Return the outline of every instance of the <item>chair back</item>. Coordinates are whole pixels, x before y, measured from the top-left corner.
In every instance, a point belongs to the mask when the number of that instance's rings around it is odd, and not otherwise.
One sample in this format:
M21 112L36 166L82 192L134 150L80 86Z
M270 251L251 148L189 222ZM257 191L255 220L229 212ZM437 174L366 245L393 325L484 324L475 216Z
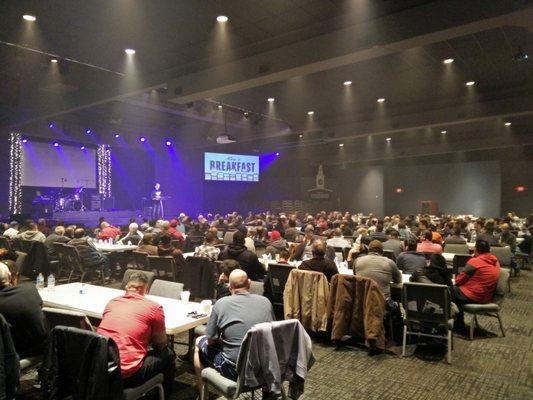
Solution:
M285 287L287 281L290 273L295 267L287 264L270 264L268 270L268 281L270 285L274 303L283 304L283 294Z
M183 283L173 282L168 281L164 280L156 279L153 283L150 289L149 294L151 295L169 298L174 299L180 299L180 295L184 287Z
M469 250L468 245L464 244L446 244L445 243L443 252L447 253L460 254L467 255L469 254Z
M340 262L341 262L346 260L346 255L345 248L332 246L332 247L334 250L336 259Z
M228 245L233 243L233 236L236 231L226 231L224 235L223 242L224 244Z
M465 254L455 254L453 260L453 274L456 275L460 273L464 268L468 262L472 257L471 255Z
M255 253L258 258L260 258L265 254L267 253L267 247L265 246L258 246L256 247L255 248Z
M218 239L223 239L225 234L224 230L222 230L218 229L217 231L217 235Z
M495 290L494 297L494 301L500 301L504 297L506 292L510 292L510 285L509 281L510 275L510 271L507 269L500 268L500 272L498 282Z
M132 274L136 272L141 272L145 274L147 276L148 280L148 289L150 290L155 278L155 274L153 272L149 271L142 270L136 269L127 269L124 274L121 284L121 285L120 289L125 290L126 285Z
M0 236L0 248L5 248L3 249L11 250L12 247L9 238L8 238L4 236Z
M149 267L148 254L146 253L137 251L133 251L133 255L135 263L138 269L145 270L149 270L150 266Z
M16 273L19 274L20 274L26 261L27 255L27 253L16 251L16 252L18 256L16 260L15 265Z
M69 269L68 257L67 256L65 248L65 244L60 242L54 242L52 245L57 257L58 263L56 274L59 276L63 270L65 270Z
M91 323L85 314L80 312L63 309L60 309L44 307L42 310L45 316L49 329L51 330L57 326L64 326L73 327L85 330L92 331L93 327Z
M64 255L65 253L66 260L70 266L73 270L76 270L83 274L84 270L84 269L78 252L75 246L71 245L65 244L63 249Z
M171 240L171 245L175 248L181 250L183 250L184 246L184 241L180 240Z
M185 289L191 291L191 296L206 299L213 299L215 296L215 292L218 275L218 268L210 259L203 257L196 257L192 256L186 258L183 273L183 281Z
M410 322L416 322L429 325L446 325L450 318L450 295L448 287L443 285L405 282L402 287L402 302L405 313L405 318Z
M509 247L501 247L491 246L491 250L490 250L493 255L498 258L500 265L500 266L509 267L511 266L512 253Z
M255 281L251 281L251 283L249 291L252 294L263 295L264 293L264 283L262 282Z
M176 264L174 258L171 256L148 256L148 263L151 270L156 272L158 278L172 281L177 282L178 273Z
M194 237L190 237L192 236L188 235L185 240L184 247L184 252L191 252L195 251L195 248L202 245L204 241L204 238L200 236Z

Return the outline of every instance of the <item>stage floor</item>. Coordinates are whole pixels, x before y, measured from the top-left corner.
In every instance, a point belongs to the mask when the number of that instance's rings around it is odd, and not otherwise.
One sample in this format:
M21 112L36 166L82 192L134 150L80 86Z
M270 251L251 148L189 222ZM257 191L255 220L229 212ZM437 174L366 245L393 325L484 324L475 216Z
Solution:
M143 214L141 210L117 210L115 211L72 211L54 212L53 219L57 221L62 221L67 225L72 224L77 225L81 224L88 227L96 227L98 224L99 217L104 217L106 221L115 226L128 225L130 218L136 218L137 223L142 223Z

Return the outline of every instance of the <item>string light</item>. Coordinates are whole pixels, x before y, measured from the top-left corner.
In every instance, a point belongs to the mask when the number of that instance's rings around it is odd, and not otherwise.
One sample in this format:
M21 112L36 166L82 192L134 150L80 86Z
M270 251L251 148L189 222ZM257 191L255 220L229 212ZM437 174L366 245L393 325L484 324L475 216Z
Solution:
M22 169L22 152L21 137L20 133L10 133L10 169L9 192L9 211L13 214L21 214L21 191Z
M98 170L98 187L99 193L102 197L104 199L111 197L111 150L109 146L104 144L98 146L97 154Z

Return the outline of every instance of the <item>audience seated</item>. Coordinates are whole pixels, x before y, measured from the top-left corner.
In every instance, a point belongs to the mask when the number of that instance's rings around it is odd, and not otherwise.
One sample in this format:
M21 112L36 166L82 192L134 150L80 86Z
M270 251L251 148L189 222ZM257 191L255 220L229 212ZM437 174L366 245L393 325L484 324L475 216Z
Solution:
M97 332L113 339L119 349L121 364L121 370L125 387L134 387L140 385L157 374L162 373L165 377L164 381L165 397L170 399L175 368L174 362L175 358L174 350L168 347L163 307L155 302L146 298L145 295L148 289L148 277L142 272L135 272L130 277L126 285L126 294L110 301L105 308L102 319Z
M217 241L217 235L210 230L205 233L204 243L196 248L194 254L195 257L203 257L208 258L212 261L216 261L220 253L220 248L213 246Z
M378 240L372 240L369 245L368 251L368 255L357 258L354 263L354 268L355 274L372 279L377 283L386 300L390 298L390 282L402 283L402 276L400 271L394 262L388 258L383 256L383 244Z
M273 256L280 253L281 251L286 249L287 247L287 243L286 241L277 230L273 230L270 234L270 242L267 246L266 249L266 253L270 254Z
M445 246L447 244L466 244L467 242L465 238L461 235L461 226L457 225L456 224L453 228L452 233L451 235L445 238L444 242Z
M288 222L288 226L285 230L285 234L284 237L286 241L291 242L295 242L300 233L298 229L296 227L296 220L294 219L289 219Z
M263 264L260 263L256 254L247 250L244 244L245 238L242 232L236 231L233 235L233 243L229 245L226 249L220 252L218 259L222 261L228 259L233 259L237 261L252 280L261 282L266 274L266 270Z
M424 239L418 244L417 248L417 252L422 253L433 253L442 254L443 250L441 245L432 242L432 240L433 236L431 231L426 231L424 234Z
M138 228L138 224L134 222L133 222L129 224L128 229L128 233L117 242L120 244L127 244L131 242L132 244L137 245L141 240L143 236L142 232L140 232Z
M11 326L11 334L16 351L21 358L39 355L43 353L48 337L48 332L45 323L45 317L41 310L42 304L41 298L34 284L30 283L17 285L16 282L17 277L15 271L11 272L6 264L0 262L0 312Z
M9 225L9 228L4 231L3 236L7 237L11 239L18 235L19 231L19 223L16 221L11 221Z
M314 225L306 225L304 232L304 237L301 243L297 246L293 255L292 259L296 260L300 260L306 258L312 258L312 248L313 242L316 238L314 232Z
M201 370L207 367L214 368L225 377L234 380L238 379L235 367L243 339L249 329L256 324L264 322L270 322L274 320L272 305L266 297L249 293L250 281L244 270L236 269L229 275L229 286L231 295L218 300L213 307L206 330L206 335L197 339L194 360L198 388L201 394L202 388Z
M425 258L423 268L412 271L411 281L415 282L441 284L452 287L452 283L450 270L447 267L446 261L442 255L435 253L431 254L426 264Z
M404 252L404 243L399 238L399 233L398 231L394 229L390 229L388 234L389 238L388 240L383 243L383 249L393 251L395 257L398 257L400 253Z
M325 275L329 283L334 275L339 273L337 266L334 262L325 258L326 250L326 241L319 239L313 242L312 249L312 258L304 261L300 264L299 269L320 272Z
M45 239L44 243L47 250L47 255L48 253L49 260L57 260L57 256L53 243L66 243L71 240L65 236L65 228L62 226L56 226L53 233L52 233Z
M398 267L403 273L408 274L412 274L417 271L421 271L426 265L426 259L424 254L417 251L418 242L414 239L409 239L407 243L407 251L403 252L397 258L396 262Z
M376 223L375 228L371 234L370 232L370 236L372 240L378 240L381 242L385 242L390 239L389 238L387 234L383 232L384 227L382 223Z
M491 246L498 246L500 241L500 240L499 236L495 233L495 221L493 220L488 220L485 224L484 231L477 235L476 241L478 240L482 240L487 242Z
M31 221L30 220L27 224L27 230L17 234L15 237L17 239L32 241L35 241L44 242L46 238L44 234L39 231L35 222Z
M229 277L232 271L237 269L241 269L239 263L234 260L228 259L223 261L220 267L221 271L217 284L217 300L224 297L231 295L229 284Z
M476 240L474 256L467 263L462 272L458 274L455 280L455 286L452 287L452 301L458 306L460 311L456 316L456 325L453 327L460 331L465 330L464 316L462 306L468 303L478 303L482 304L491 302L498 282L500 271L500 265L498 260L494 255L490 253L490 244L484 240Z
M328 246L343 248L350 248L351 244L348 240L344 239L342 232L340 228L336 228L333 232L333 237L327 240L326 242Z
M500 243L505 246L509 246L511 250L511 252L515 253L517 245L516 236L510 231L510 227L508 223L503 223L500 228L501 232L500 237Z
M92 239L86 236L84 228L77 228L74 232L74 238L70 240L67 244L74 246L77 250L82 264L86 267L95 267L104 264L104 273L109 277L109 265L107 256L98 251L94 246Z
M46 220L43 218L39 218L37 222L37 227L40 232L46 237L51 234L51 230L47 225Z
M120 235L121 233L120 229L116 227L111 225L107 222L103 221L100 225L101 229L97 237L102 240L107 241L110 239L114 242Z
M174 247L171 243L172 239L169 234L164 234L160 236L160 240L157 248L158 252L157 256L172 256L178 265L184 265L185 260L182 254L182 251Z
M153 234L151 233L146 233L141 241L136 251L141 252L147 253L149 255L154 255L154 256L158 255L158 249L157 247L153 245Z

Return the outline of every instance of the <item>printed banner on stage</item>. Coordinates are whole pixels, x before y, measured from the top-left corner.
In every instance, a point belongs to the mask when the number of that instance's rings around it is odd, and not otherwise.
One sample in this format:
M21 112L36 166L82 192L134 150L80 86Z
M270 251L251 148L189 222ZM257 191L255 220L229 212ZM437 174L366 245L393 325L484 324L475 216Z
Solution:
M218 181L234 181L255 182L259 181L259 156L253 156L232 154L214 153L206 152L204 158L204 166L205 180Z

